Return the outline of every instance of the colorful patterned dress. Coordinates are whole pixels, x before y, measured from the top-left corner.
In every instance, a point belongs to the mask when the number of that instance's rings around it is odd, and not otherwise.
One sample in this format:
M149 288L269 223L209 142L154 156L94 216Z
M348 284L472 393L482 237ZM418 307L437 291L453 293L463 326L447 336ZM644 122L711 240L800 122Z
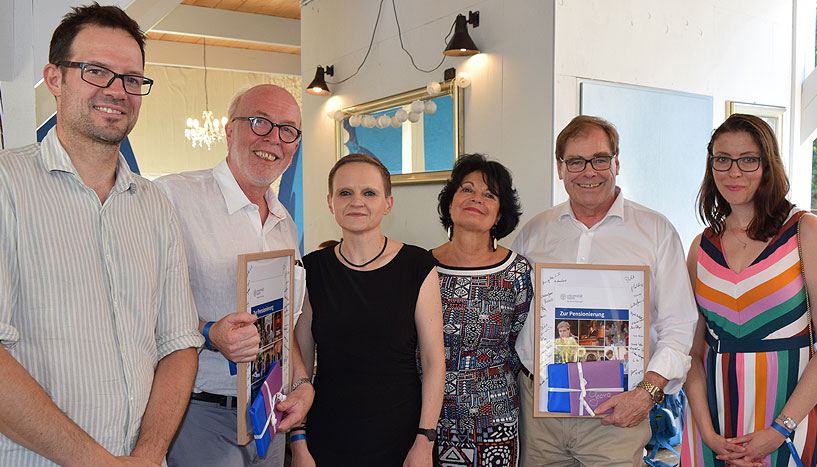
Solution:
M510 251L508 256L499 264L483 268L458 268L440 265L438 269L443 307L443 324L446 364L446 374L443 406L438 426L439 460L442 467L465 466L516 466L518 462L518 436L517 423L519 406L516 377L521 365L514 349L517 337L526 319L533 292L530 276L531 266L524 257Z
M790 396L809 359L809 347L807 310L797 240L797 222L803 212L797 212L790 216L778 233L753 263L739 274L730 269L724 256L720 237L709 228L704 231L699 249L695 289L698 308L707 323L707 346L704 357L707 391L712 423L717 433L727 438L741 436L770 426ZM681 456L681 466L724 466L702 440L688 406ZM794 443L804 465L814 467L817 460L817 408L813 408L795 431ZM784 442L780 448L764 459L765 465L778 466L795 465Z

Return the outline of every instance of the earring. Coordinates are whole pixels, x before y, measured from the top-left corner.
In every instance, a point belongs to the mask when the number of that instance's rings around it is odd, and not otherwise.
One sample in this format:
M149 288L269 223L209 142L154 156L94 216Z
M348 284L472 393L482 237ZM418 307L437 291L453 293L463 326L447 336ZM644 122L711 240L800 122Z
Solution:
M447 234L449 241L452 241L453 237L453 224L447 227Z
M490 234L492 241L492 248L494 252L497 250L497 239L495 233L495 231L496 225L490 229Z

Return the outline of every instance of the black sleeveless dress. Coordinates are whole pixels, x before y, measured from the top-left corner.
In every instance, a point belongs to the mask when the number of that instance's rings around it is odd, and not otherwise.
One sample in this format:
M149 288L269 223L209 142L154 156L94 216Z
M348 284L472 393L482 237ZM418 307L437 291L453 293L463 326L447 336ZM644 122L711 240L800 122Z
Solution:
M314 402L307 419L307 445L318 466L401 466L416 437L421 407L421 383L416 363L417 334L414 317L416 303L421 285L437 262L429 252L413 245L404 245L389 263L373 271L357 271L344 266L337 258L331 247L310 253L303 258L307 273L307 286L313 312L312 333L318 349Z

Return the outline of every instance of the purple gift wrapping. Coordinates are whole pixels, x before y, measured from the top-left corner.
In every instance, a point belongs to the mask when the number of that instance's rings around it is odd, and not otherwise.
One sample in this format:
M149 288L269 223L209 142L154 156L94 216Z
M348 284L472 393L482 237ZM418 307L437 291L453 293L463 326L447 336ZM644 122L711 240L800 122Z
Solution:
M286 398L281 392L282 388L282 367L277 361L270 370L258 392L249 411L258 455L262 457L266 455L267 450L283 418L283 414L277 409L277 402Z
M549 392L569 392L570 398L570 416L595 416L595 409L604 402L615 395L624 392L623 383L623 368L621 362L617 360L568 363L569 388L549 388Z

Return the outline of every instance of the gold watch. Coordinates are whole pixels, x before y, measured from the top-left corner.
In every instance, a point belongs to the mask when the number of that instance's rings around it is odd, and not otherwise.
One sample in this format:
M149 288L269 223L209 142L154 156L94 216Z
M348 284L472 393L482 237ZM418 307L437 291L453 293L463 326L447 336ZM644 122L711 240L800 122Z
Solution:
M653 403L657 405L663 403L665 396L664 391L659 387L643 379L637 386L647 391L652 399Z

